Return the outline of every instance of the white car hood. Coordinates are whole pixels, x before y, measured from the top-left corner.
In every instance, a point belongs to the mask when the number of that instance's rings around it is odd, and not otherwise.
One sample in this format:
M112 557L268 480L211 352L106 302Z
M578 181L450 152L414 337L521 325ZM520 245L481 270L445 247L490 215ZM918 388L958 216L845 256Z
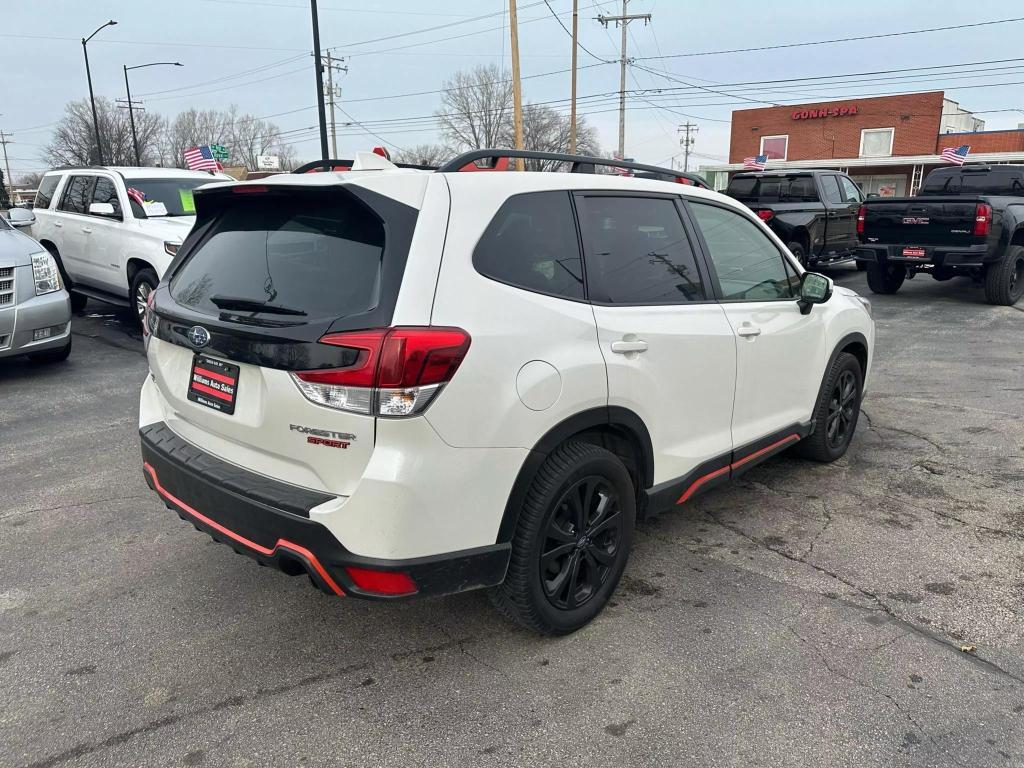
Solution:
M138 220L139 228L145 233L164 241L179 242L183 241L197 220L194 216L177 216L175 217L158 217Z

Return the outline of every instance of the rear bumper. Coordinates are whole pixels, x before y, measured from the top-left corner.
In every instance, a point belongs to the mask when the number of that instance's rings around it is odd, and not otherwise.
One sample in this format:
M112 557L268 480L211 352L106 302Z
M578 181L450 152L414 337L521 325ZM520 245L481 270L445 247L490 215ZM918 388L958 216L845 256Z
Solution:
M509 559L510 545L502 544L407 560L388 560L358 556L346 550L324 525L309 519L309 509L335 498L330 495L285 484L248 471L207 454L181 438L161 421L140 428L144 478L169 509L219 541L265 565L292 575L307 573L313 583L325 593L386 600L418 596L442 595L491 586L503 582ZM386 572L400 572L412 579L417 589L396 595L362 590L353 580L349 568Z
M920 264L950 267L979 267L998 260L998 254L989 254L988 248L985 244L961 247L921 246L926 254L922 257L902 255L905 247L918 247L910 245L861 245L855 253L856 261L877 262L886 261L907 264Z

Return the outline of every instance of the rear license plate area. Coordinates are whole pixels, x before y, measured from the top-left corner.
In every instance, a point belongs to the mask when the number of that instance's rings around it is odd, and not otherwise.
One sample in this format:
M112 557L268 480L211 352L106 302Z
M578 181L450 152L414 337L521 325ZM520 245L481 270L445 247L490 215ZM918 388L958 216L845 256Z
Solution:
M926 252L924 248L910 247L904 247L901 254L906 257L922 258L926 258Z
M240 368L236 365L203 355L194 355L187 394L188 400L228 415L234 414Z

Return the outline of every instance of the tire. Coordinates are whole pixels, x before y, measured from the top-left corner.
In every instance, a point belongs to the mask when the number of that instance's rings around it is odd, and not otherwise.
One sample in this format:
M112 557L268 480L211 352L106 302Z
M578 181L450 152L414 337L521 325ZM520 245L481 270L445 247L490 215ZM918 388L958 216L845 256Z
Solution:
M806 251L802 243L793 241L787 244L787 247L793 255L805 269L809 268Z
M137 271L131 281L129 298L136 322L141 329L144 320L144 313L148 296L157 286L159 281L154 270L147 267Z
M796 446L797 453L804 458L825 463L833 462L845 454L855 431L860 411L863 376L859 361L853 354L841 353L833 363L823 382L814 411L812 433Z
M75 292L71 289L72 283L68 277L59 254L55 246L48 243L43 246L51 255L57 264L61 279L65 287L69 294L71 308L72 312L76 313L80 312L84 309L88 299L86 296Z
M32 363L39 364L49 364L65 361L69 356L72 349L72 339L70 334L67 341L63 347L36 353L29 354L28 358Z
M1011 306L1017 303L1024 295L1024 246L1016 245L1009 247L1007 251L999 261L988 266L985 272L985 296L988 303L998 305Z
M489 591L492 603L509 619L542 634L557 635L571 633L586 625L601 611L618 584L629 555L636 516L636 496L633 484L623 463L613 453L592 444L570 441L557 448L539 469L526 496L511 543L511 558L505 582Z
M868 284L871 291L877 294L895 294L902 285L906 277L906 271L904 267L891 265L886 263L868 263L866 270Z

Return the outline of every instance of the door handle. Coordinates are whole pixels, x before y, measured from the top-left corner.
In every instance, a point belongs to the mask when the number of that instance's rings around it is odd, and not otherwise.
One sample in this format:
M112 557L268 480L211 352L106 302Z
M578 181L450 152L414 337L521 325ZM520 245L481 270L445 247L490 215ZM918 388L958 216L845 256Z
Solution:
M84 233L88 234L92 232L92 229L89 227L82 227L81 231Z
M647 351L648 347L647 342L641 340L629 341L620 340L611 343L611 351L618 354L637 353Z
M748 324L744 324L739 327L736 332L740 337L758 337L761 333L761 328Z
M62 228L63 226L62 222L58 221L54 221L54 226L58 228Z

